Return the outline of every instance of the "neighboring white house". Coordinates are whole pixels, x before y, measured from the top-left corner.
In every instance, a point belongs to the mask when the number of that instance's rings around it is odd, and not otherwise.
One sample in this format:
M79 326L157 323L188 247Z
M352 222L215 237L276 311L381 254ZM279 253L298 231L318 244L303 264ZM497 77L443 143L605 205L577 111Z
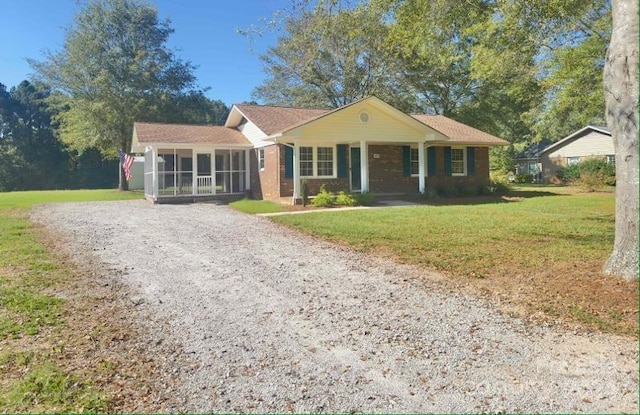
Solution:
M518 174L531 174L538 173L540 181L548 183L557 181L557 172L560 167L580 162L589 158L601 158L610 163L615 163L615 155L612 137L609 128L589 125L556 142L545 145L534 144L526 149L515 158Z
M129 190L144 190L144 156L136 156L133 164L131 168L131 178L129 182Z

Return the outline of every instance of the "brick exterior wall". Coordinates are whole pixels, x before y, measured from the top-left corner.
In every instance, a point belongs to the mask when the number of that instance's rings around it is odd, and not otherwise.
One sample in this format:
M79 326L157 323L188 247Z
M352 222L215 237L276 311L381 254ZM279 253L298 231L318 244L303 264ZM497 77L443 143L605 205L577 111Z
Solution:
M414 193L418 192L418 177L403 176L403 146L395 145L369 145L368 149L369 175L369 190L373 193Z
M458 188L487 186L489 183L489 149L486 147L475 147L475 174L466 176L449 176L445 175L444 160L444 147L436 147L436 174L431 176L426 176L426 188L440 189L444 189L456 187Z
M403 160L403 145L369 145L369 188L372 193L418 193L418 177L404 177ZM284 145L278 144L265 147L265 167L264 171L258 171L257 151L252 149L250 158L251 166L251 184L252 196L257 199L263 199L279 201L293 195L293 179L285 177L285 154ZM487 147L475 147L475 174L471 176L446 176L444 172L444 147L436 147L436 175L427 176L425 182L427 189L444 189L454 187L460 188L487 186L489 182L489 152ZM336 178L334 179L306 179L309 186L309 194L314 195L318 193L321 185L325 185L330 192L349 191L349 178Z
M254 199L279 200L278 174L276 174L280 168L279 158L280 156L279 145L271 145L264 148L264 156L265 168L261 172L258 168L258 153L257 149L252 149L250 155L251 177L251 194Z

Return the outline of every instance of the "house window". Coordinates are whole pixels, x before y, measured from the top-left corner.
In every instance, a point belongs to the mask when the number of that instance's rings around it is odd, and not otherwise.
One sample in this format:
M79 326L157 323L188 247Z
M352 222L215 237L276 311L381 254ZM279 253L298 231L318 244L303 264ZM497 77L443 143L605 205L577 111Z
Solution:
M333 176L333 147L317 147L317 176Z
M331 177L335 176L335 147L299 147L300 177Z
M313 147L300 147L299 151L300 159L300 175L309 177L314 175L313 172Z
M615 166L615 155L607 155L606 158L606 162Z
M466 153L464 148L452 148L451 153L451 167L452 175L466 175L465 165L466 167Z
M257 150L258 156L258 166L259 170L264 170L265 166L264 154L264 150L265 149L261 148Z
M412 176L418 176L419 174L419 153L418 148L413 148L413 146L410 150L410 172Z
M580 162L580 157L568 157L567 160L567 164L570 165L576 164Z

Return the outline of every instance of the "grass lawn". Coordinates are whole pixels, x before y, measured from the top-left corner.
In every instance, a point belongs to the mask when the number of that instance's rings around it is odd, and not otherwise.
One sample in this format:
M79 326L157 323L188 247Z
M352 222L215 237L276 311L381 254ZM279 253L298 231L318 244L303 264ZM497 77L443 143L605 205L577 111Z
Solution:
M0 193L0 412L86 412L107 411L110 406L108 397L87 378L87 374L65 368L61 352L74 334L63 316L69 314L67 301L54 294L63 289L75 276L60 256L45 246L36 226L28 218L29 208L40 203L141 198L142 194L112 190L80 190L76 191L40 191Z
M496 303L506 304L511 312L539 320L573 322L590 329L625 334L637 335L637 284L602 275L600 271L613 246L614 230L614 197L612 193L580 193L575 188L527 186L514 189L507 198L489 203L485 198L479 203L449 204L441 199L438 204L396 209L383 209L277 216L273 220L325 238L347 244L358 250L389 255L400 261L443 272L451 286L485 296Z
M236 201L229 204L230 206L239 211L250 214L269 213L274 213L286 211L286 207L281 204L269 201L263 200L242 199L237 201Z

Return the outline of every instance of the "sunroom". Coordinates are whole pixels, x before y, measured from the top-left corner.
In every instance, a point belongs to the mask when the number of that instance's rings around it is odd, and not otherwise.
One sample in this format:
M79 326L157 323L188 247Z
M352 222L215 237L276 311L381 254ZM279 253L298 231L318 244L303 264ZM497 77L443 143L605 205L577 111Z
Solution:
M211 198L245 194L250 187L249 160L251 144L239 132L222 127L161 124L135 123L132 147L133 152L145 152L144 189L146 198L156 202L167 200L187 200L199 198Z

